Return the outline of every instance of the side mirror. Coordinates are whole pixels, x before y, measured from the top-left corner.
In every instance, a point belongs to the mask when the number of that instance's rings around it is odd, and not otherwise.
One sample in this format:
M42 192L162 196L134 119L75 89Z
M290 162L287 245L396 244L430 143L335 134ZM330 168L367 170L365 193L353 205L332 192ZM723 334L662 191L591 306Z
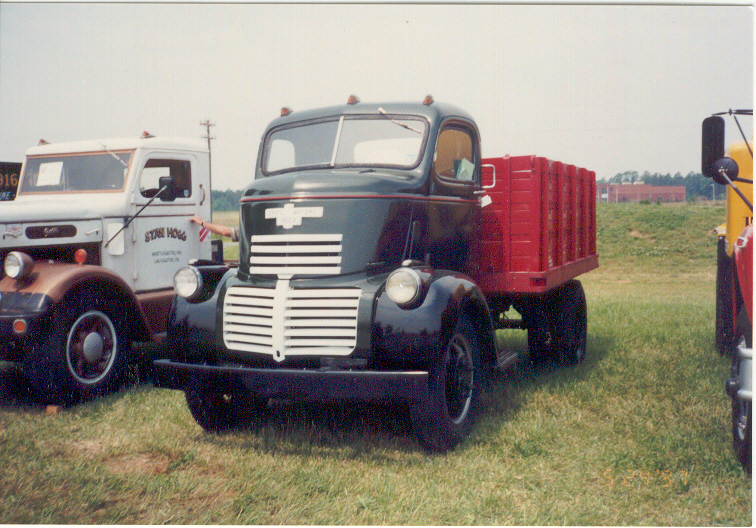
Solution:
M715 171L714 164L724 157L725 127L725 123L723 118L719 116L711 116L704 120L702 126L702 174L717 181Z
M723 185L727 185L737 177L739 172L738 164L732 159L728 157L724 157L717 160L712 164L711 171L712 173L710 177L717 183Z
M174 179L169 176L167 177L159 177L159 188L161 189L165 188L160 194L161 201L165 201L170 202L174 201L176 197L176 188Z

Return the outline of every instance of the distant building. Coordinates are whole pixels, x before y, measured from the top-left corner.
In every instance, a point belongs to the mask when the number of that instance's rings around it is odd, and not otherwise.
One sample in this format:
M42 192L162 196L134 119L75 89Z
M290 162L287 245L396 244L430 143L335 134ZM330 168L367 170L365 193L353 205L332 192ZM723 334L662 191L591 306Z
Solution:
M686 201L686 190L685 186L656 186L644 184L633 184L597 183L597 201L609 203L638 202L645 200L649 200L652 202L682 202Z

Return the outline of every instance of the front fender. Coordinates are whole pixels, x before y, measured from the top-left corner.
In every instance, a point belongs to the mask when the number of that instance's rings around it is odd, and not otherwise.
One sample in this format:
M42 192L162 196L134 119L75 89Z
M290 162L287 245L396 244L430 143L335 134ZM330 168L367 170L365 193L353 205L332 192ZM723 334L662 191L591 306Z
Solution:
M94 265L84 265L56 262L36 262L32 274L19 281L5 275L0 281L0 319L3 339L7 339L11 335L10 326L12 320L23 319L28 322L28 331L23 338L27 341L34 341L44 336L51 312L67 295L75 295L77 291L83 288L101 288L108 291L119 301L135 310L140 310L136 296L119 275L103 267ZM143 324L145 319L142 312Z
M462 313L468 313L477 329L479 346L484 357L488 362L495 355L494 334L486 300L479 288L469 277L455 272L435 271L427 287L427 292L421 304L412 308L401 308L390 300L384 289L377 297L373 330L373 346L376 353L376 359L391 367L401 363L407 367L426 369L437 362L448 344L457 321Z
M95 281L111 284L115 287L126 292L131 292L130 288L118 274L104 267L93 265L84 265L56 262L37 261L31 275L18 281L5 275L0 281L0 293L4 296L11 295L43 296L49 299L50 304L57 304L70 291L85 282ZM136 301L134 294L130 293L132 300Z
M173 360L186 361L189 357L200 358L213 356L222 338L221 332L216 331L219 310L223 309L219 305L219 297L225 283L232 277L236 276L236 270L225 268L225 273L220 273L221 268L217 266L209 266L196 268L202 273L205 290L201 296L199 301L191 302L179 296L174 296L168 319L167 334L167 344L170 356Z

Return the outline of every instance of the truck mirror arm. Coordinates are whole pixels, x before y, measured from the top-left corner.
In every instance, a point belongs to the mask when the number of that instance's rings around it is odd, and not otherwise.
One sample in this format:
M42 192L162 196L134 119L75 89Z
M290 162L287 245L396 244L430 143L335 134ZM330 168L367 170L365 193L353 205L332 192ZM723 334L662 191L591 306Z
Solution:
M740 131L741 136L742 136L745 143L752 158L753 158L753 152L750 144L747 139L745 134L738 119L737 120L738 111L735 112L737 113L733 113L733 117ZM739 115L752 115L752 110L750 114L746 113ZM742 112L748 112L746 111L739 111Z
M753 206L749 200L745 196L739 188L734 184L733 180L729 178L724 169L720 169L719 174L722 178L726 180L729 186L735 191L748 207L753 213ZM739 178L734 178L735 181L743 182L752 184L752 180L748 180Z
M129 226L132 221L141 214L141 212L153 202L162 192L168 188L167 185L160 188L156 194L143 206L133 215L129 218L127 222L111 237L105 245L104 248L107 248L110 243L125 229Z

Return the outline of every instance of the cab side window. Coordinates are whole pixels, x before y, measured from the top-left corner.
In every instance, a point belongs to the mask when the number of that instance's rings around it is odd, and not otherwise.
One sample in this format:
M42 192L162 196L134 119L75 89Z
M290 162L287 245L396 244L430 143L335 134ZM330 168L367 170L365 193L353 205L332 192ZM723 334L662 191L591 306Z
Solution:
M434 160L434 166L436 174L443 178L465 181L472 181L474 173L473 144L473 139L467 131L461 128L451 127L441 131L438 138Z
M187 198L191 196L191 162L186 160L178 160L154 158L148 160L142 172L139 188L142 196L148 198L155 196L159 189L159 178L171 176L175 184L177 198Z

